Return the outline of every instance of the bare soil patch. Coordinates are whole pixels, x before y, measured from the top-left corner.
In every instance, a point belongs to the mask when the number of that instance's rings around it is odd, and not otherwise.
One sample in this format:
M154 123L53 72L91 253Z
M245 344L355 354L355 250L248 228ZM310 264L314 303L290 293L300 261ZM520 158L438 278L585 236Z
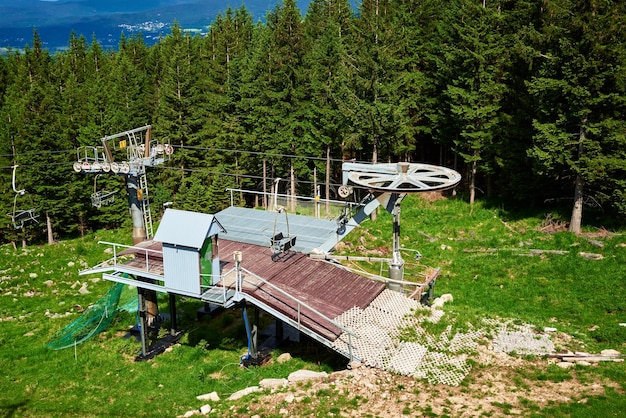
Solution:
M557 360L543 359L528 360L493 351L482 345L474 356L478 363L461 386L432 385L425 381L363 366L354 369L334 372L327 379L290 387L284 391L263 395L259 401L250 404L245 416L265 416L269 413L286 416L300 416L320 402L320 394L338 397L335 403L340 411L333 415L342 417L363 416L384 417L421 416L425 413L458 417L495 416L526 416L529 412L528 403L540 408L557 403L586 402L589 397L602 395L608 387L622 393L619 383L599 378L592 380L587 373L583 379L579 379L575 370L571 372L571 379L559 382L527 378L520 370L547 368L550 363ZM359 399L359 407L346 407L348 400Z

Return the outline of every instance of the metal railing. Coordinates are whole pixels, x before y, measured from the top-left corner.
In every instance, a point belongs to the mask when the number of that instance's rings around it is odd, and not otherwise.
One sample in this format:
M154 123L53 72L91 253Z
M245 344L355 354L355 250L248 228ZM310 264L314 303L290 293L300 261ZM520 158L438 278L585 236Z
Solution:
M302 329L301 318L302 308L307 309L321 318L329 324L339 329L348 336L348 350L351 361L354 358L352 350L352 337L360 338L350 330L328 317L311 306L295 297L264 279L246 269L239 267L240 268L235 267L236 278L235 283L235 291L236 295L241 294L248 296L243 290L243 285L244 281L253 286L258 286L259 281L292 301L296 303L296 308L297 314L295 322L299 331ZM241 272L244 272L254 278L254 281L248 280L245 277Z
M355 207L358 203L326 199L319 197L295 196L292 195L241 189L227 188L226 191L230 192L230 205L235 207L235 194L238 193L242 195L252 195L257 197L264 202L266 196L267 204L266 210L275 211L281 208L290 213L304 214L318 218L335 219L342 215L346 205ZM264 207L261 203L260 207Z
M99 241L98 244L110 245L113 249L113 257L110 259L94 267L93 269L104 266L110 266L111 261L113 262L113 266L118 266L118 252L118 248L123 248L123 250L130 249L134 250L135 254L139 253L143 253L145 257L145 271L149 273L149 254L152 253L162 255L162 251L154 250L146 248L103 241Z

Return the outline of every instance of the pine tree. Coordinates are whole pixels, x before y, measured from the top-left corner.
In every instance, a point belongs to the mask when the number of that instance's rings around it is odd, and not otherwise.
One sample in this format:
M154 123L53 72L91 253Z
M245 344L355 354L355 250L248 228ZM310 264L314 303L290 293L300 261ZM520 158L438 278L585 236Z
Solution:
M534 145L529 154L536 163L537 172L562 179L569 185L574 199L570 224L570 232L581 233L583 204L586 197L609 203L616 209L625 214L626 166L624 162L626 146L626 123L623 117L626 104L626 75L623 70L626 60L625 46L626 38L624 17L625 7L621 2L595 2L581 1L571 2L551 1L546 4L542 17L541 36L537 49L537 71L528 86L537 103L534 125L535 130Z
M501 122L500 106L505 90L504 80L507 74L508 64L505 45L502 35L498 31L497 21L502 17L498 10L476 4L473 0L463 1L463 7L459 9L454 21L450 23L454 29L455 37L450 44L447 51L448 60L456 75L448 84L447 95L449 99L451 116L455 122L458 136L455 140L455 149L469 166L470 204L474 204L477 172L479 168L488 173L493 169L488 163L492 160L484 156L494 147L495 135Z

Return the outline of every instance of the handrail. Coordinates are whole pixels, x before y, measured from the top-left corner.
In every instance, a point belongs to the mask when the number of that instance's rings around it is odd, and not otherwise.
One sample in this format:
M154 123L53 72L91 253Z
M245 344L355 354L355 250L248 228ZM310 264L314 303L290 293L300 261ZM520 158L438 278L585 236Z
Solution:
M297 319L298 331L301 327L301 320L300 316L301 312L301 307L305 307L332 325L338 328L348 336L348 353L351 360L354 358L352 347L352 337L360 338L350 330L339 324L309 305L301 301L295 297L264 279L244 268L239 268L252 276L259 281L278 291L278 292L297 303ZM236 293L241 291L243 287L244 276L237 271L236 286ZM249 281L248 282L253 285L255 284Z
M153 252L151 253L162 254L162 251L154 250L152 249L139 247L135 246L109 242L105 241L99 241L98 244L112 245L113 249L113 265L117 267L117 247L121 247L125 249L132 249L140 251L145 253L146 267L145 265L146 271L149 271L149 257L148 253ZM112 259L108 260L109 261Z
M230 193L231 199L231 206L234 206L234 200L233 193L237 192L241 192L248 193L256 195L262 195L275 196L283 198L294 198L299 201L307 201L327 203L335 204L341 206L345 206L346 204L349 206L357 206L359 203L342 201L337 200L320 198L304 196L294 196L287 194L283 194L271 192L265 192L245 189L229 188L224 189Z
M228 286L222 285L223 286L218 286L214 284L215 285L205 286L201 285L201 293L204 294L208 289L212 289L220 287L222 288L222 294L224 302L225 304L226 300L226 296L228 288ZM237 269L233 268L224 273L219 274L219 280L220 282L224 279L223 278L227 276L236 270ZM205 274L201 273L199 277L213 276L213 273L209 274Z
M357 274L365 276L375 281L387 284L390 283L402 285L412 286L419 287L424 285L424 283L411 282L403 280L392 279L362 270L353 268L340 264L332 263L332 259L325 258L325 255L320 255L310 254L309 257L331 264L334 266L353 272ZM425 275L427 280L429 279L430 275ZM440 271L439 267L434 270Z
M338 328L344 332L352 336L359 337L348 329L329 318L325 315L309 305L301 301L287 292L281 289L275 285L264 279L244 268L241 268L241 270L252 276L257 280L263 283L276 290L283 295L289 298L298 304L298 324L300 327L300 306L304 307L308 309L317 315L321 317L332 325ZM245 277L241 274L241 282L245 281L253 285L255 284L250 281L245 279ZM243 283L237 285L236 290L241 292L242 287Z

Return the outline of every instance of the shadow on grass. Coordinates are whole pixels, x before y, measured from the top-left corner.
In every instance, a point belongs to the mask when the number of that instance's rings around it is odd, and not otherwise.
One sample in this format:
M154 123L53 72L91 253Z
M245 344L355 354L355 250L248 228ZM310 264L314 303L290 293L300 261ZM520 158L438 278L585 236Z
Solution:
M31 401L27 400L22 401L13 403L0 403L0 418L9 418L15 416L16 412L21 410Z

